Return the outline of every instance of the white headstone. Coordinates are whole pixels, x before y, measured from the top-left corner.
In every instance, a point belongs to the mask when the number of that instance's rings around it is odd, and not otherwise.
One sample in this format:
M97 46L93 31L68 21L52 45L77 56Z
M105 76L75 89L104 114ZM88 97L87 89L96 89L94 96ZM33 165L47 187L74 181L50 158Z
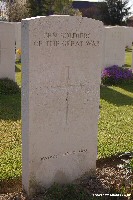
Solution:
M21 22L10 22L14 25L15 31L15 47L16 51L19 49L21 49ZM16 59L20 59L20 54L19 56L16 52Z
M15 34L14 27L11 23L5 22L0 22L0 78L8 78L14 80L15 80Z
M125 49L126 43L125 41L126 29L122 27L118 26L113 26L115 27L105 27L105 39L104 59L105 59L103 68L109 66L115 65L122 66L124 64L125 58Z
M132 52L131 61L131 68L133 68L133 52L132 48L133 38L133 27L125 27L126 29L125 42L126 40L126 47L130 48ZM125 57L125 59L126 59L126 58Z
M15 25L15 36L16 46L16 50L19 49L21 49L21 22L16 22Z
M100 80L103 49L103 34L104 28L102 22L86 18L65 16L50 16L48 17L40 17L22 20L22 72L22 118L23 164L22 170L23 172L23 185L25 190L31 194L34 189L35 185L40 184L47 187L55 182L62 183L69 183L78 178L86 172L90 173L95 171L97 154L97 143L98 121L100 93Z
M124 27L126 30L125 40L126 42L125 46L130 47L128 48L132 48L133 36L133 27Z

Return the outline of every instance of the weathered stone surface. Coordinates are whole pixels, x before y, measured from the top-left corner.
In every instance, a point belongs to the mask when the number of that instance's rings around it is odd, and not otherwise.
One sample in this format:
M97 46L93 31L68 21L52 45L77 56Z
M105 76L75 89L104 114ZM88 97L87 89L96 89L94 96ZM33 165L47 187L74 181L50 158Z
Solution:
M122 66L124 64L125 54L125 48L126 44L125 39L126 31L125 33L125 28L118 26L114 26L116 27L105 27L105 36L104 40L105 44L104 55L104 59L105 59L103 68L107 66L118 65L118 66Z
M15 32L14 27L11 23L5 22L0 22L0 78L8 78L14 80L15 80Z
M95 20L80 17L60 16L51 16L47 17L40 17L22 20L22 70L22 121L23 155L23 186L30 195L37 185L49 186L55 182L62 183L67 183L71 182L85 173L90 173L95 170L96 166L97 150L97 141L98 121L99 109L101 69L103 56L103 35L104 30L103 23Z

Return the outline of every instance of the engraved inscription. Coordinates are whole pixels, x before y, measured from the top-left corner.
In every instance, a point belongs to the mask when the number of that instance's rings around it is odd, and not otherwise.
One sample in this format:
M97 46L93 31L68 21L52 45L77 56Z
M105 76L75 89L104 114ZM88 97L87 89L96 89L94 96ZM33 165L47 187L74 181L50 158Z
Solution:
M56 38L58 36L62 37L60 38L67 39L72 39L76 38L80 39L85 38L90 38L90 33L61 33L59 36L58 33L57 32L49 33L50 32L45 32L44 34L44 38Z
M78 151L65 152L64 154L59 154L47 156L41 158L41 161L43 161L51 159L56 159L63 156L68 156L80 153L86 153L89 151L86 149L82 149Z
M54 32L52 33L46 32L44 33L44 37L43 39L38 41L34 41L34 46L40 46L55 47L59 46L68 47L75 47L90 46L94 47L99 46L100 42L98 41L94 41L94 40L90 38L90 33L60 33ZM58 36L58 40L57 38Z

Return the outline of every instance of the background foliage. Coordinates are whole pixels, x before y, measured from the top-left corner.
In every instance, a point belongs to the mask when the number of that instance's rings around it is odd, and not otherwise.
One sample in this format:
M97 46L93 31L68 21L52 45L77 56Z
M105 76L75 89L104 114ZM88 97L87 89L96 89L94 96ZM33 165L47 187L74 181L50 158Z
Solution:
M15 0L11 2L9 1L7 4L7 15L9 19L10 22L18 22L25 18L30 17L42 16L46 16L55 14L64 15L81 15L81 13L79 11L72 8L72 0L27 0L25 4L24 3L20 1Z
M21 0L19 1L15 0L12 2L7 2L7 11L6 13L8 17L9 22L20 22L21 20L30 16L29 13L29 11L25 3L24 5L21 1Z
M102 21L105 23L103 24L110 25L124 25L125 22L127 17L131 14L130 11L131 6L129 6L129 0L105 0L106 4L100 4L101 15Z

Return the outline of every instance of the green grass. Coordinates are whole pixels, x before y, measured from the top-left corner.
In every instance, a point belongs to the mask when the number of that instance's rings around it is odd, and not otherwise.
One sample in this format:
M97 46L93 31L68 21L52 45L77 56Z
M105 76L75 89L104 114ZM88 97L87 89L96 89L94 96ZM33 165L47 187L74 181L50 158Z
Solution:
M122 152L129 151L133 151L132 147L133 139L133 85L125 85L127 84L117 87L113 86L109 87L101 87L101 98L100 103L102 108L100 114L98 140L98 158L106 157ZM21 154L21 149L22 145L21 138L21 97L19 93L14 95L0 95L0 138L1 136L0 145L0 179L3 180L3 179L18 178L21 176L21 169L22 165ZM16 77L18 85L21 85L21 65L17 63L16 72ZM131 58L131 52L127 52L127 54L130 53L130 55L126 55Z
M131 67L132 60L132 56L131 49L126 49L125 63L125 67ZM133 47L132 46L132 48L133 48Z
M21 86L21 79L22 81L21 72L21 63L17 62L19 63L16 63L15 72L16 70L16 79L19 86Z
M22 94L18 93L17 94L9 95L1 95L0 93L0 164L0 180L7 179L12 179L20 177L22 172L22 148L21 127L21 95ZM16 77L18 85L21 85L21 65L17 63L16 72Z
M132 124L133 118L133 84L131 85L121 85L121 87L117 87L113 86L109 87L101 87L101 98L100 102L102 107L100 113L99 127L98 144L98 154L99 158L104 157L110 156L116 154L120 152L130 151L133 150L133 122Z
M9 95L16 94L21 92L20 88L17 83L12 80L11 80L7 78L2 78L4 79L0 79L0 95Z
M20 94L16 94L14 95L0 95L0 164L1 162L0 169L0 179L6 179L10 178L19 177L21 174L21 165L22 167L21 160L21 118L21 112L20 114L21 108L21 98Z

